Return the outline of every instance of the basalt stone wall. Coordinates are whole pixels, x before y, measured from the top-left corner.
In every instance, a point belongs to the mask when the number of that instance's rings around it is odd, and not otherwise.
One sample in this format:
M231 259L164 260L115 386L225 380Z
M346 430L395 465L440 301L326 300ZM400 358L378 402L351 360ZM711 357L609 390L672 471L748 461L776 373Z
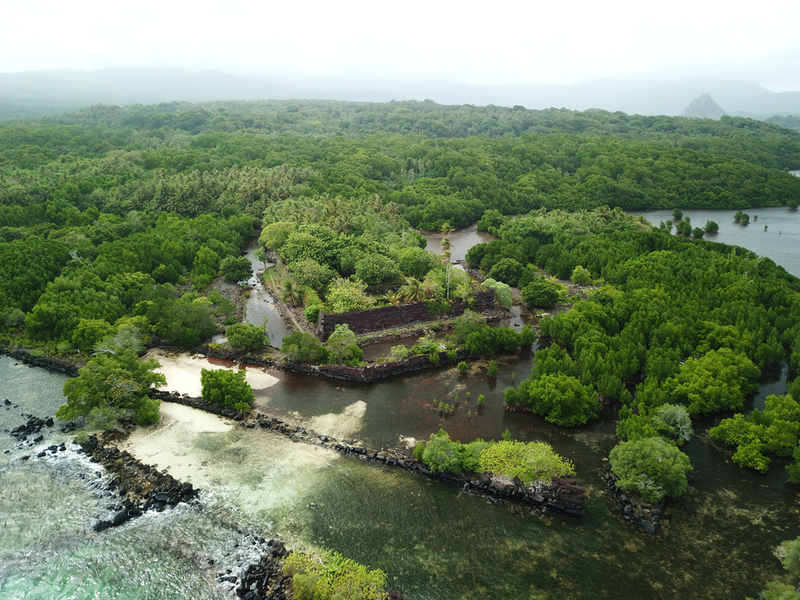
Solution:
M393 376L428 368L433 366L428 355L412 356L403 361L390 362L373 365L354 367L343 365L323 365L318 368L319 374L328 377L350 381L366 383ZM469 356L469 352L461 348L457 353L456 360L463 360ZM446 352L439 352L440 364L445 364L447 360Z
M162 511L167 507L173 507L182 502L189 502L195 498L196 493L191 483L184 483L177 480L170 475L162 473L150 466L142 463L125 451L121 451L115 447L103 445L94 435L81 444L81 450L95 462L102 464L113 476L108 488L115 489L122 503L111 521L105 520L98 521L94 527L95 531L102 531L111 527L119 526L131 518L136 517L151 509Z
M303 363L289 362L277 363L271 360L241 354L208 346L202 346L195 350L206 355L242 364L253 365L268 368L274 368L360 383L367 383L390 377L433 367L429 355L411 356L406 360L389 362L364 366L330 365L312 365ZM469 358L469 352L463 349L458 349L455 360L460 361ZM158 392L153 396L173 401L171 395L166 392ZM448 364L447 352L439 352L440 364ZM189 407L194 405L188 402Z
M584 515L585 489L577 484L573 477L558 478L543 486L526 488L518 479L511 480L504 477L494 478L488 473L481 474L474 480L466 476L431 471L425 464L403 454L393 455L386 451L362 446L357 446L322 435L307 431L304 427L286 422L276 417L257 412L239 413L230 409L222 409L199 398L193 398L172 393L152 392L151 396L170 402L175 402L237 420L243 427L251 429L259 428L283 435L293 441L317 445L370 462L380 463L428 477L449 482L461 488L463 493L476 493L484 495L497 505L503 505L507 500L543 511L552 510L575 516Z
M0 353L5 354L22 362L29 365L46 369L51 371L58 372L71 376L77 376L78 372L78 366L68 361L50 356L39 356L31 354L29 351L21 348L0 347Z
M171 392L153 389L149 392L150 397L164 401L180 404L189 407L201 410L237 421L241 421L245 419L245 414L232 408L226 407L206 401L201 398L197 398L191 397L185 394L181 395L176 392Z
M207 345L203 345L196 348L194 352L220 359L231 361L231 362L258 366L266 368L282 368L281 364L277 363L273 360L256 356L252 356L242 352L219 348Z
M412 323L429 321L459 316L468 308L477 312L481 312L490 309L494 303L494 290L486 290L475 295L472 307L464 302L454 302L448 312L444 314L430 314L427 309L427 302L418 302L404 305L380 307L357 312L334 314L320 313L316 331L319 338L325 342L334 331L337 324L347 324L354 333L361 334L407 326Z

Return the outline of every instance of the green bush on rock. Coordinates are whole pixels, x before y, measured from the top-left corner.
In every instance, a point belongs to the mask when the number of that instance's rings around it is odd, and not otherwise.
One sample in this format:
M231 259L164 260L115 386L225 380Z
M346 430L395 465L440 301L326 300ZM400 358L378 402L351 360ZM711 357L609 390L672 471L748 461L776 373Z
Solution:
M288 360L304 363L316 364L323 363L327 361L328 352L320 340L313 335L295 330L291 335L284 338L282 342L281 350L286 356Z
M245 371L235 371L224 369L201 369L202 396L206 401L240 411L248 411L255 401L252 389L245 381Z
M555 478L576 473L571 462L555 453L550 445L542 442L526 442L516 441L505 435L503 440L495 442L479 439L466 444L451 440L447 432L441 429L436 433L431 435L427 442L419 442L414 450L414 457L423 462L435 472L446 472L458 474L464 472L477 473L487 471L497 475L512 477L518 477L527 485L534 481L549 481Z
M96 413L96 424L106 423L109 428L116 427L118 419L131 418L138 424L151 424L158 421L160 401L149 398L148 393L151 385L166 385L165 376L154 371L161 365L152 359L141 362L132 350L121 350L114 354L103 354L90 358L86 366L80 369L78 377L67 380L64 386L64 394L68 402L57 410L56 417L61 420L73 420L82 416L91 416Z
M612 449L609 456L613 473L619 478L617 485L622 489L630 493L638 493L645 502L658 502L666 496L676 497L686 492L688 488L686 473L692 470L690 459L674 445L660 437L649 437L634 441L624 442Z
M266 343L266 335L263 327L256 326L250 323L238 323L228 327L226 331L226 337L231 348L251 351L260 349L264 347Z
M555 478L574 474L575 470L572 462L556 454L550 445L543 442L506 441L505 440L490 445L481 452L480 459L480 466L482 470L511 477L518 477L526 486L536 481L549 481Z

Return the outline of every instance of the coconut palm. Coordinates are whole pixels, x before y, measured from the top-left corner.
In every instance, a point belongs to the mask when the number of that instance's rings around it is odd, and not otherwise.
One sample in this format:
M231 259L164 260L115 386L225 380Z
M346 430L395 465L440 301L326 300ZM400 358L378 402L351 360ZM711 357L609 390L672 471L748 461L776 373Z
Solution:
M291 279L285 279L282 288L279 293L280 300L291 305L296 307L302 305L304 302L306 291L304 287L298 284Z
M417 302L427 299L428 293L428 287L424 282L412 277L408 277L399 289L397 293L407 302Z

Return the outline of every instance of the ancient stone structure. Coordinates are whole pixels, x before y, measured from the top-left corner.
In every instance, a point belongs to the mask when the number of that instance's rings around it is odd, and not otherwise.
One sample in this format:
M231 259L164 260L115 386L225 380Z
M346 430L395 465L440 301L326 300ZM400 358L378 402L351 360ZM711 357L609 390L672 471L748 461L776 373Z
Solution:
M489 289L476 294L471 305L464 302L455 302L450 305L450 310L443 314L434 314L430 312L428 302L418 302L401 305L380 307L357 312L336 314L320 313L317 325L317 335L324 342L333 333L337 324L347 324L356 335L396 328L407 326L412 323L431 321L444 318L452 318L460 315L467 309L479 312L491 309L494 304L494 290Z

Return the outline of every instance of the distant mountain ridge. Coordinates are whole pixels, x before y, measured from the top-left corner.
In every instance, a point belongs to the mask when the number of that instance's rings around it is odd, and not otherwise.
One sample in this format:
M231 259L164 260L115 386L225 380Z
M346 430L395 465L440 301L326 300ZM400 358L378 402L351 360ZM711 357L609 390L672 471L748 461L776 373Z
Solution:
M130 105L178 101L200 102L216 100L323 99L357 101L421 100L430 99L442 104L461 104L515 106L540 109L552 107L579 110L592 108L646 115L680 115L693 100L704 94L714 97L727 114L765 119L774 115L800 115L800 92L774 93L759 85L747 81L694 79L654 81L599 80L573 85L526 84L493 86L461 84L439 81L407 83L392 81L335 80L293 80L255 76L241 76L212 70L195 72L178 69L117 68L86 71L58 70L0 73L0 118L16 118L61 113L94 104Z

